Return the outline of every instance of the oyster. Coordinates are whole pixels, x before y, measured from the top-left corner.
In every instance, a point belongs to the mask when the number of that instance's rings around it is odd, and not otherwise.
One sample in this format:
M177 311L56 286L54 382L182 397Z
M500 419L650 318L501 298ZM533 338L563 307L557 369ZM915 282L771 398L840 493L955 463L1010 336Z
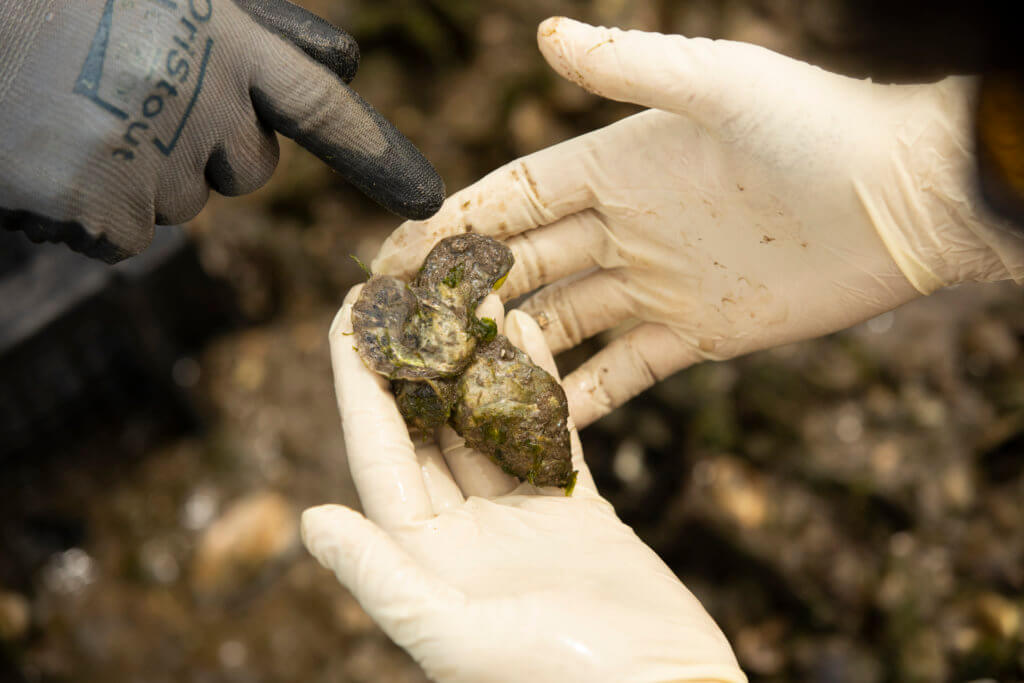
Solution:
M433 248L426 258L412 286L434 292L449 306L457 310L467 310L471 316L478 305L489 293L502 285L514 263L512 252L507 246L491 238L471 233L445 238Z
M475 309L486 295L501 285L515 261L508 247L486 236L466 234L442 240L430 253L411 285L391 276L372 276L354 306L352 315L357 349L369 368L390 378L400 411L413 432L427 434L449 422L470 446L488 455L507 473L540 486L562 486L570 493L577 474L572 471L565 394L558 382L496 331L495 321L475 318Z
M421 381L395 380L392 384L399 410L412 432L425 436L430 435L435 429L449 422L456 400L456 379L437 379Z
M563 389L551 375L535 364L503 335L497 335L494 340L480 347L473 362L458 379L452 424L469 446L487 454L506 472L539 486L569 486L575 479L570 456L567 402Z
M442 240L428 255L412 285L392 276L373 276L366 285L352 311L357 348L371 369L392 379L424 380L456 376L468 366L479 339L492 336L496 325L475 319L476 307L490 291L502 284L514 261L510 249L496 240L475 234L465 234Z
M399 279L389 276L375 276L370 279L353 308L352 315L358 351L371 369L390 378L420 380L452 377L464 370L471 360L477 341L465 308L455 309L450 307L436 294L423 288L411 287Z

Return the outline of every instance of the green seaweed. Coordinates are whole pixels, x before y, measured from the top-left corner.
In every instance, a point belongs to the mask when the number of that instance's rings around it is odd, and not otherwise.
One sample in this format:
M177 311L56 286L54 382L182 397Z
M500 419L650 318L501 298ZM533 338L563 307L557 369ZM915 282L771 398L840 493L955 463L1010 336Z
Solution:
M492 341L495 337L497 333L497 323L492 319L487 317L481 318L473 317L471 332L481 343L486 343Z
M411 429L427 437L437 428L442 426L449 421L455 400L453 381L447 380L438 380L419 382L400 380L391 383L396 397L396 402L403 417Z
M365 274L368 280L374 276L370 268L363 263L356 255L350 253L350 258L354 261Z
M442 283L451 288L457 287L463 280L465 268L464 264L460 263L450 269L447 275L442 279Z
M574 470L569 476L569 481L564 487L565 497L571 497L574 491L577 482L578 476L578 471Z

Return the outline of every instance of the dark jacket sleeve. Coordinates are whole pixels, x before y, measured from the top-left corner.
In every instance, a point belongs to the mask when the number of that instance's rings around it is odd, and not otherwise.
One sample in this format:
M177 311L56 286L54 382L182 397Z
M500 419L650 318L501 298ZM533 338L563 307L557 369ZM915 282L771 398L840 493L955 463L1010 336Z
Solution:
M982 77L976 117L976 143L978 162L978 175L982 193L989 205L997 212L1015 221L1024 229L1024 71L1016 70L988 74Z
M1001 0L978 2L958 0L839 0L849 37L847 48L865 72L849 75L870 76L880 82L920 83L935 80L951 74L979 74L981 81L975 125L978 183L986 203L997 213L1012 219L1024 230L1024 58L1017 15L1020 3Z

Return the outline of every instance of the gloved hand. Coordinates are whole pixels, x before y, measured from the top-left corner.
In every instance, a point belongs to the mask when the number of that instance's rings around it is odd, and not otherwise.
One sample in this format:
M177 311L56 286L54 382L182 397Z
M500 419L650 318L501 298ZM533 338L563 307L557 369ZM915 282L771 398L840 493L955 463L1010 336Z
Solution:
M332 358L350 468L367 517L342 506L321 506L304 511L302 536L311 553L335 574L395 642L407 649L433 679L440 681L655 681L670 680L745 681L726 640L707 613L669 569L616 515L610 504L599 496L583 459L575 429L572 434L574 466L581 472L572 498L559 489L518 485L482 455L466 448L459 437L447 429L441 440L443 450L434 444L413 446L385 379L367 369L352 346L350 313L359 288L350 293L330 330ZM511 312L504 333L548 371L554 371L554 362L534 321L521 312ZM492 295L477 314L502 321L501 304Z
M409 218L426 218L443 202L444 186L434 169L405 137L346 85L358 67L358 47L351 37L286 0L148 0L144 2L26 0L0 3L0 226L24 230L32 240L64 241L77 250L112 262L141 251L152 240L153 224L181 223L199 213L211 188L229 196L250 192L266 182L278 161L276 131L293 138L386 208Z
M511 298L552 282L523 306L537 318L554 353L597 333L622 325L631 327L564 380L572 415L580 429L670 373L705 359L722 359L842 329L952 283L1024 277L1024 235L987 212L975 191L971 136L972 80L954 77L930 85L890 86L842 77L748 44L598 28L556 17L540 25L540 50L558 73L601 95L657 108L510 163L454 196L429 221L405 224L391 236L372 265L375 272L407 274L439 238L468 229L508 240L518 260L501 295Z

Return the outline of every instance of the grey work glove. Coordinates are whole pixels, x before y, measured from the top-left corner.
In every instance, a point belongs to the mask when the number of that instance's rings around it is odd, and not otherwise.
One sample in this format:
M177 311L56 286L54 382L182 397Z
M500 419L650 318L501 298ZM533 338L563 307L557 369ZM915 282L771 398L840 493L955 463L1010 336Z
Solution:
M409 218L426 218L443 202L444 185L434 169L407 139L347 85L356 72L359 56L355 41L323 20L283 0L0 0L0 226L23 230L35 241L65 241L75 250L113 262L142 251L152 239L154 224L178 223L194 217L206 203L210 188L228 196L251 192L269 180L279 156L275 131L295 139L385 208Z

